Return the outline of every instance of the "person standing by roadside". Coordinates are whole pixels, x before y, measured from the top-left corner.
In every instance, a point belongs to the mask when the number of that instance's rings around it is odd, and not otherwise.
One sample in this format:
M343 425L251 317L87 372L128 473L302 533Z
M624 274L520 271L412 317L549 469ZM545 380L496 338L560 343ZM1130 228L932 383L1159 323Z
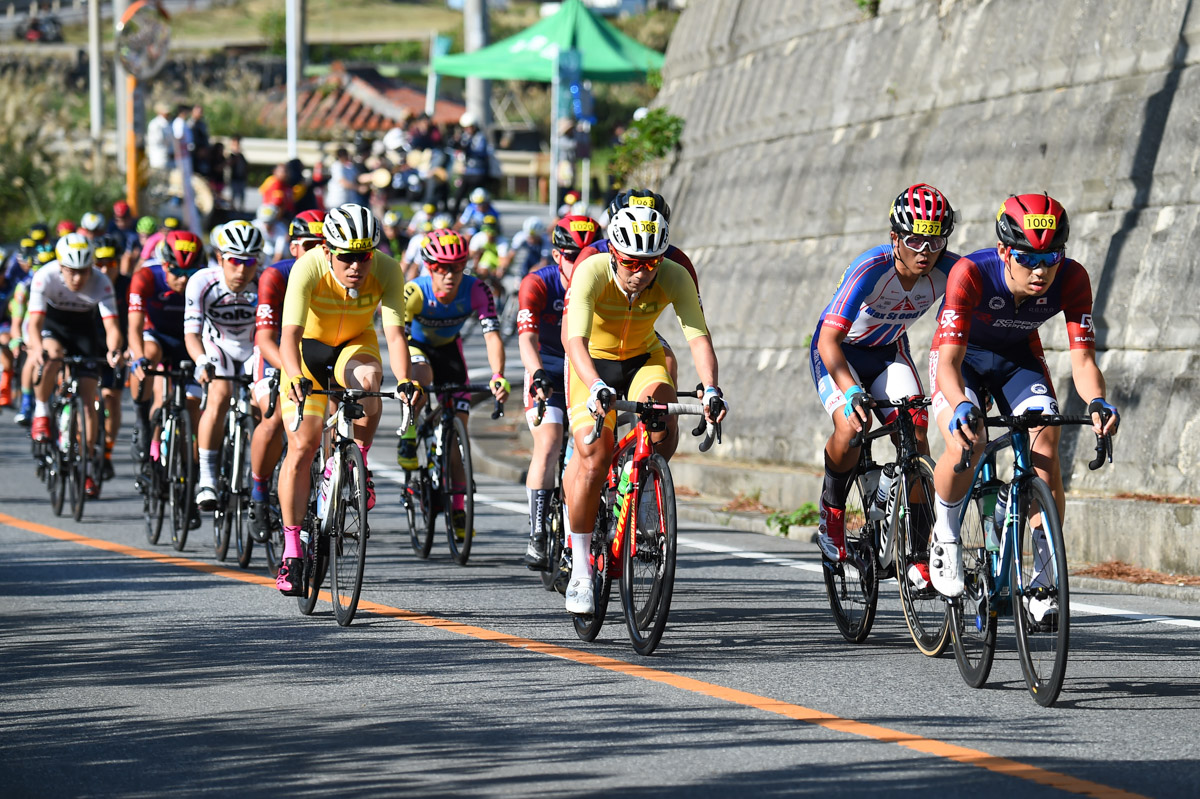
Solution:
M462 174L455 193L452 215L458 218L465 200L475 189L487 187L491 154L491 146L485 133L479 129L475 115L468 111L461 116L459 123L462 130L456 146L462 158Z
M230 138L230 149L226 157L226 162L228 166L228 183L230 190L230 204L233 209L239 211L244 210L245 200L245 193L248 175L248 164L241 148L242 137L236 134Z
M331 168L330 178L325 190L326 207L332 208L348 203L363 205L365 201L361 193L358 178L361 172L360 168L351 158L349 151L344 147L339 147L335 154L335 161Z

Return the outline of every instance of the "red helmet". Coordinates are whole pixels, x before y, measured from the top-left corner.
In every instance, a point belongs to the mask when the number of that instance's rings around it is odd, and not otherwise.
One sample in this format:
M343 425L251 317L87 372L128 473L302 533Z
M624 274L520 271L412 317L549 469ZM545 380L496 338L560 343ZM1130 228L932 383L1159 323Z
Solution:
M465 261L468 256L468 250L467 243L458 232L448 229L435 229L426 234L421 251L423 259L430 264L451 264Z
M927 184L913 184L898 195L891 206L890 219L892 230L901 235L920 235L948 237L954 228L954 211L944 194L937 189Z
M201 239L190 231L179 230L168 232L157 248L160 260L169 271L190 273L197 270L203 266L203 245Z
M294 241L298 240L313 239L324 241L323 226L325 215L323 210L312 209L299 213L291 222L289 228L289 238Z
M1062 205L1047 194L1011 195L1003 204L997 214L996 229L1000 242L1009 247L1028 252L1052 252L1064 249L1069 236L1069 222L1067 214Z
M597 221L586 215L568 215L561 218L554 227L552 233L552 243L554 248L564 251L573 258L583 249L597 241L601 236L601 228Z
M77 230L77 226L75 222L71 220L64 219L59 222L56 227L56 234L60 237Z

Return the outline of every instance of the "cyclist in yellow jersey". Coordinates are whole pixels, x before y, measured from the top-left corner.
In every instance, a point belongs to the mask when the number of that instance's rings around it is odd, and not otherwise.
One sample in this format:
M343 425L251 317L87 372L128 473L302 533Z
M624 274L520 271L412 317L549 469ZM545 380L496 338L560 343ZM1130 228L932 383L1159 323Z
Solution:
M611 252L590 257L575 267L567 297L567 402L576 451L564 475L572 552L589 553L592 530L602 487L614 449L615 413L602 409L597 398L604 390L636 400L676 401L675 387L667 371L662 345L654 332L654 323L668 304L674 307L705 389L706 418L709 398L722 396L717 384L718 365L694 283L685 268L662 257L668 247L668 227L665 217L654 208L630 206L615 213L607 229ZM586 556L572 558L572 575L566 594L566 610L584 615L594 612L590 562ZM673 454L677 441L676 419L669 416L665 430L652 435L665 458ZM604 434L590 445L584 440L602 414L606 415ZM721 422L727 410L722 399L720 414L709 422Z
M382 305L383 324L392 371L401 385L409 383L409 355L404 332L404 275L394 259L375 250L380 236L379 225L368 208L350 202L329 211L323 225L324 243L299 257L290 274L283 307L280 354L283 366L282 386L286 387L281 408L288 423L288 452L280 472L278 489L286 545L277 579L277 588L287 596L303 591L300 528L310 490L310 466L319 447L326 406L326 398L310 395L314 385L327 389L330 384L379 392L383 376L381 358L373 319L375 310ZM355 421L354 433L365 462L383 410L378 399L363 399L365 417ZM299 429L291 430L290 419L301 402L305 410ZM368 509L376 500L368 466ZM403 402L407 395L397 392Z

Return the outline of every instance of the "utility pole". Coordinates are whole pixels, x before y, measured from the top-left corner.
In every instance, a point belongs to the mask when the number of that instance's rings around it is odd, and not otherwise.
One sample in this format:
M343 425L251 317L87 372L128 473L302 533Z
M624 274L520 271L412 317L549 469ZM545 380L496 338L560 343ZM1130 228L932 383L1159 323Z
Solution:
M302 0L287 0L286 7L286 107L288 159L296 159L298 154L298 127L297 123L298 105L298 85L302 75L301 31Z
M116 126L117 135L116 139L117 161L118 170L123 173L128 167L126 156L129 121L129 115L127 111L127 74L114 46L114 87ZM127 0L113 0L113 20L114 30L124 16L127 6Z
M464 52L473 52L488 45L490 38L490 31L486 0L465 0L463 8L464 20ZM467 77L466 82L466 103L468 111L474 114L479 122L481 130L490 130L491 122L491 90L490 81L475 77Z
M92 145L92 167L93 181L99 183L103 178L103 97L101 79L101 59L100 2L94 0L87 4L88 28L89 42L88 46L89 68L90 122L90 134Z

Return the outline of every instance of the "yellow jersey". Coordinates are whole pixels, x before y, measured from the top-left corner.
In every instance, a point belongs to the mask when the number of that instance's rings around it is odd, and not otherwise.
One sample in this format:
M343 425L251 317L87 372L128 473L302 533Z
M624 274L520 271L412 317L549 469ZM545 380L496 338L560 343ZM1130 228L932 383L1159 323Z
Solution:
M386 254L376 251L372 260L370 272L354 298L335 278L323 250L318 246L297 259L289 275L283 307L282 324L303 326L303 338L314 339L335 347L353 339L373 325L375 309L381 305L384 326L404 327L404 273L398 263Z
M686 269L675 261L665 260L654 270L655 280L636 297L630 297L619 287L608 253L597 253L575 266L567 296L567 323L568 339L581 336L589 339L589 351L592 356L604 360L624 360L663 348L654 331L655 322L668 305L673 306L687 340L709 335L695 284Z

